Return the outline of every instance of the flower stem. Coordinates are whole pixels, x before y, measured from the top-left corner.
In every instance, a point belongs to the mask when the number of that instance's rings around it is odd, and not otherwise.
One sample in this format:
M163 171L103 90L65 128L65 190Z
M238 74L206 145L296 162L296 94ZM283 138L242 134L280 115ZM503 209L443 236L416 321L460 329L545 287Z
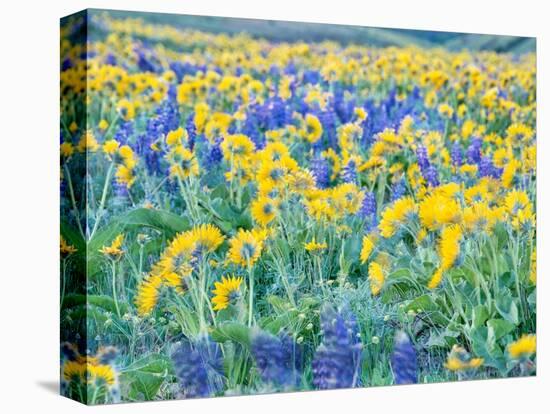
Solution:
M90 235L90 239L92 239L96 231L103 216L106 199L108 193L109 185L111 181L114 169L115 163L113 160L110 165L108 170L104 184L101 198L99 207L94 225L92 231Z
M249 258L248 260L248 267L249 289L249 298L248 319L248 327L252 326L253 312L254 287L254 281L253 268Z
M113 298L117 315L120 319L121 316L118 302L116 284L116 261L112 260L112 290Z

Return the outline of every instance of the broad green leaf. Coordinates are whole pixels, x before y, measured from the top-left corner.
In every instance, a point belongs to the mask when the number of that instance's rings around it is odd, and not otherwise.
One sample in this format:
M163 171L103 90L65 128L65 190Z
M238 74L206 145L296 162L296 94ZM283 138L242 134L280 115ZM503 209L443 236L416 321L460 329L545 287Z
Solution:
M489 335L494 335L495 340L497 341L504 336L511 332L515 328L514 324L502 319L491 319L487 321L487 326L489 330Z
M221 343L228 341L236 342L248 348L250 345L250 328L244 325L237 323L232 322L219 325L211 331L211 336L214 341Z

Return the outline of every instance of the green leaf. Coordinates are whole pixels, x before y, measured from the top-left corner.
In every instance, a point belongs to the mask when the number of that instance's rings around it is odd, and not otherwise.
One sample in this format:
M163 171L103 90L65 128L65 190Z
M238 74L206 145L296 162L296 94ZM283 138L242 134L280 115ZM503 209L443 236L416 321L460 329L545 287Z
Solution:
M71 308L86 304L95 306L103 309L108 312L112 313L116 313L116 307L112 298L104 295L94 295L74 294L70 294L65 296L62 305L62 309ZM129 305L123 302L119 302L119 307L121 314L123 314L129 311Z
M501 319L491 319L487 321L487 326L489 330L488 335L494 335L495 340L497 341L504 336L511 332L515 327L515 325L505 320Z
M484 305L478 305L473 308L472 315L473 328L475 329L485 325L485 323L489 317L489 313L487 307Z
M159 355L152 355L141 360L135 362L124 369L121 373L120 378L122 386L128 389L128 398L135 400L153 400L157 394L160 387L165 380L172 372L171 363L165 356Z
M187 218L165 211L152 209L140 208L129 212L119 217L118 222L124 226L137 227L148 227L156 229L168 235L175 235L176 233L185 231L190 228L190 223Z
M496 308L499 314L507 321L515 325L519 325L519 319L518 308L515 299L510 296L511 295L501 294L496 299Z
M418 312L418 310L425 312L440 310L438 306L433 299L431 295L425 294L414 299L407 305L405 309L406 311L413 310L414 312Z
M247 348L250 346L250 328L244 325L234 322L219 325L211 331L211 336L214 341L221 343L231 341L238 343Z

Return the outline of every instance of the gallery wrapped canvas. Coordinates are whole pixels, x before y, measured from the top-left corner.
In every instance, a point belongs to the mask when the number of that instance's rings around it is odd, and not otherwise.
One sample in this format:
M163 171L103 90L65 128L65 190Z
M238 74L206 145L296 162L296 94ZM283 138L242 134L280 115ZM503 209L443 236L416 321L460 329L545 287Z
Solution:
M60 93L61 289L61 394L87 404L162 400L528 376L536 373L536 75L535 40L530 38L115 11L88 10L61 19Z

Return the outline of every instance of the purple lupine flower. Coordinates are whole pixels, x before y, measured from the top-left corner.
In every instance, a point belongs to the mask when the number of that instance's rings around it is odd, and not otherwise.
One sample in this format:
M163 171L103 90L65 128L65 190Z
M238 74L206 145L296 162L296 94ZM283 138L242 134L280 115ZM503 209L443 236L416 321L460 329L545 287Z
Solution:
M328 187L330 179L329 172L329 167L327 162L323 157L318 156L311 161L310 166L311 171L316 181L316 185L320 188L324 188Z
M436 167L432 165L429 165L423 175L427 182L430 187L436 187L440 185L439 176L438 171Z
M401 198L405 195L406 191L406 184L405 180L401 179L397 181L392 185L391 194L391 200L392 202L397 200Z
M429 168L430 164L426 147L421 145L420 144L417 148L416 152L418 164L420 168L423 173Z
M346 165L342 168L341 175L342 181L346 183L352 183L356 184L358 179L357 174L356 162L352 159L350 159Z
M181 342L171 356L175 371L183 393L186 398L207 397L219 392L223 386L223 357L219 345L213 342L207 337L203 337L194 342L187 341Z
M278 337L263 331L258 331L252 334L251 345L251 351L256 363L257 369L263 381L276 387L283 388L295 386L297 385L301 376L302 364L302 352L300 347L287 335L283 333Z
M189 148L192 152L193 151L196 140L196 128L194 120L195 115L193 111L188 117L186 121L186 125L185 127L188 134L188 140Z
M482 141L480 138L473 138L470 144L467 149L466 154L467 159L469 163L473 164L475 163L479 163L481 159L481 155Z
M328 143L328 147L336 148L337 144L336 116L336 114L332 109L328 108L327 110L323 111L318 111L314 114L317 116L323 127L324 135L327 139ZM320 146L323 145L323 140L320 140L315 144Z
M222 151L220 146L223 140L223 137L217 137L213 143L207 143L207 148L204 160L205 162L205 166L208 168L218 164L222 160L223 156Z
M321 329L323 336L323 341L317 349L312 363L313 379L314 386L319 389L347 388L356 386L360 384L362 346L358 336L359 331L355 317L347 305L339 313L330 305L324 305L321 314Z
M123 145L128 143L129 138L132 134L134 130L134 126L132 121L124 121L117 129L115 133L113 138Z
M501 177L502 173L502 169L495 167L490 157L482 157L479 162L478 165L479 170L478 171L480 177L491 177L497 179Z
M418 372L416 352L407 334L402 331L398 331L395 336L393 353L391 359L391 363L395 384L413 384L418 382Z
M376 199L374 192L366 192L363 200L362 205L358 213L362 217L375 217L377 208Z
M463 161L463 153L462 148L459 142L455 142L452 147L451 152L451 159L454 166L458 167L462 165Z

